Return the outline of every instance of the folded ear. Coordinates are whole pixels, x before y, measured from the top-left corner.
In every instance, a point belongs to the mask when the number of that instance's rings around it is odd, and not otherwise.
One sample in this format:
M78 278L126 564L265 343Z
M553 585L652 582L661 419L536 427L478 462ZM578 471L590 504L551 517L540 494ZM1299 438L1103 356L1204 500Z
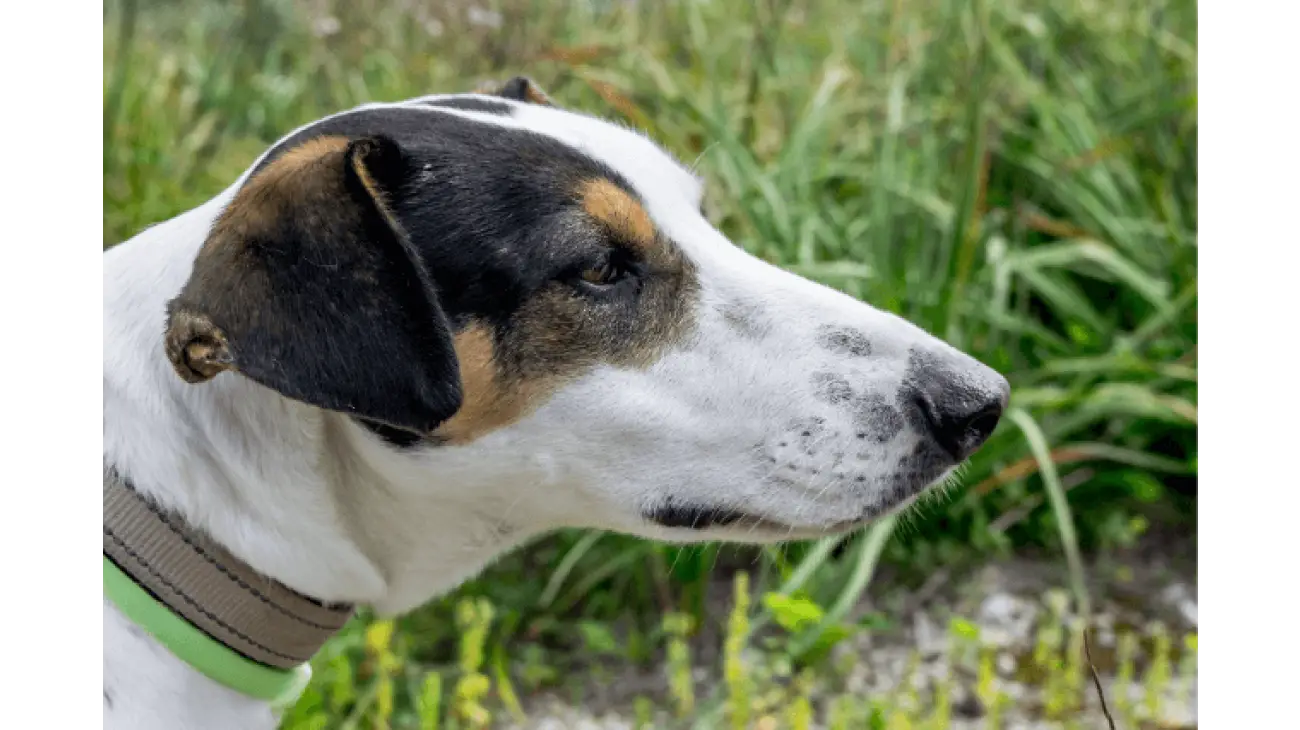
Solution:
M389 208L389 197L399 192L411 171L402 149L386 136L350 141L339 136L314 139L280 155L247 181L214 224L195 261L190 279L169 306L164 348L177 373L190 383L204 382L230 369L297 401L421 433L429 433L458 410L463 396L451 332L431 278Z
M502 84L494 82L488 82L480 85L475 91L481 93L519 101L548 106L555 106L547 94L529 78L524 76L516 76Z

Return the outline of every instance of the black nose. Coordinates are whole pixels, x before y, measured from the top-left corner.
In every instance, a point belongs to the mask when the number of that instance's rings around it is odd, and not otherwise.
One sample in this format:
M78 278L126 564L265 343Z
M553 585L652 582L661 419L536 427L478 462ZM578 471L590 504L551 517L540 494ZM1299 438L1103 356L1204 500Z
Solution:
M1004 378L990 370L986 370L982 377L959 376L952 373L932 373L915 392L916 404L923 417L927 429L940 446L959 462L966 459L984 443L995 429L1007 404L1009 386Z

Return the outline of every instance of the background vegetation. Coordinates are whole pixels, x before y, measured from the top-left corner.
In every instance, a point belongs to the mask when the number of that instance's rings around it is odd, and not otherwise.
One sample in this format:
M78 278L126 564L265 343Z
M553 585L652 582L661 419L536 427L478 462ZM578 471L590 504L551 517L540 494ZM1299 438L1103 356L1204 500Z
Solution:
M481 80L530 74L562 105L637 125L708 178L708 217L748 251L909 318L1007 374L1014 390L1010 415L964 473L963 488L853 538L763 550L659 545L610 534L573 532L553 536L500 562L479 580L395 625L360 620L320 658L319 681L288 721L292 727L431 727L436 717L465 728L482 719L478 698L510 713L516 683L528 690L553 684L568 658L616 651L634 661L681 660L680 634L732 635L735 648L770 624L785 631L781 652L797 667L812 666L860 620L855 607L882 565L903 582L943 566L1016 550L1050 550L1064 554L1076 601L1086 606L1085 557L1125 548L1148 532L1195 532L1197 384L1197 217L1196 8L1192 0L1031 2L1027 0L594 0L564 3L521 0L241 0L109 0L105 3L104 154L105 248L224 189L270 143L298 125L360 102L468 90ZM759 599L741 613L755 622L724 631L727 613L707 610L719 588L727 595L737 566ZM744 696L744 680L718 696Z

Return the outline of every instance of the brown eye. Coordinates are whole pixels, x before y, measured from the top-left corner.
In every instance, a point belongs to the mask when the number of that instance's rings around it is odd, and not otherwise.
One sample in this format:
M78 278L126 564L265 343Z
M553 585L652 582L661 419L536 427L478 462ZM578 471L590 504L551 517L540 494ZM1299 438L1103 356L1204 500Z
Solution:
M615 283L625 275L626 271L611 258L606 258L599 264L581 271L580 277L583 282L596 286L608 286Z

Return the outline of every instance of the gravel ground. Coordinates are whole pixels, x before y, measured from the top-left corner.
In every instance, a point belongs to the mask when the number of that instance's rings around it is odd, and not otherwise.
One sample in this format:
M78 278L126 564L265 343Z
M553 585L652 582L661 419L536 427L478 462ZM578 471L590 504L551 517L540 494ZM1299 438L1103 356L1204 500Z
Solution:
M1028 669L1039 626L1049 617L1052 592L1060 593L1067 580L1064 566L1056 559L1019 558L988 564L955 577L939 573L916 589L884 591L875 607L900 625L891 631L862 634L838 647L831 663L852 667L840 678L849 694L866 697L893 692L903 681L911 681L923 698L934 681L947 677L953 689L951 727L960 730L985 727L985 711L973 694L974 676L967 666L954 662L947 627L949 616L962 616L979 626L982 645L996 647L997 684L1012 702L1004 711L1001 727L1016 730L1063 727L1040 719L1044 692ZM1089 574L1095 609L1091 648L1112 714L1123 696L1139 707L1146 690L1136 681L1121 685L1114 677L1117 636L1123 630L1145 632L1156 621L1167 629L1177 656L1183 635L1197 630L1195 538L1187 538L1091 564ZM582 683L579 698L544 695L529 701L527 723L504 726L516 730L633 730L631 699L636 696L663 697L662 670L647 674L617 669ZM1175 674L1162 696L1157 717L1144 717L1142 727L1183 730L1197 727L1195 676L1186 679ZM706 697L718 673L716 655L697 654L697 697ZM1107 728L1094 691L1089 693L1078 727ZM827 687L814 687L813 700L826 696ZM1140 655L1136 674L1140 678L1147 662ZM1150 650L1149 642L1141 644L1140 652ZM1116 714L1117 727L1126 727Z

